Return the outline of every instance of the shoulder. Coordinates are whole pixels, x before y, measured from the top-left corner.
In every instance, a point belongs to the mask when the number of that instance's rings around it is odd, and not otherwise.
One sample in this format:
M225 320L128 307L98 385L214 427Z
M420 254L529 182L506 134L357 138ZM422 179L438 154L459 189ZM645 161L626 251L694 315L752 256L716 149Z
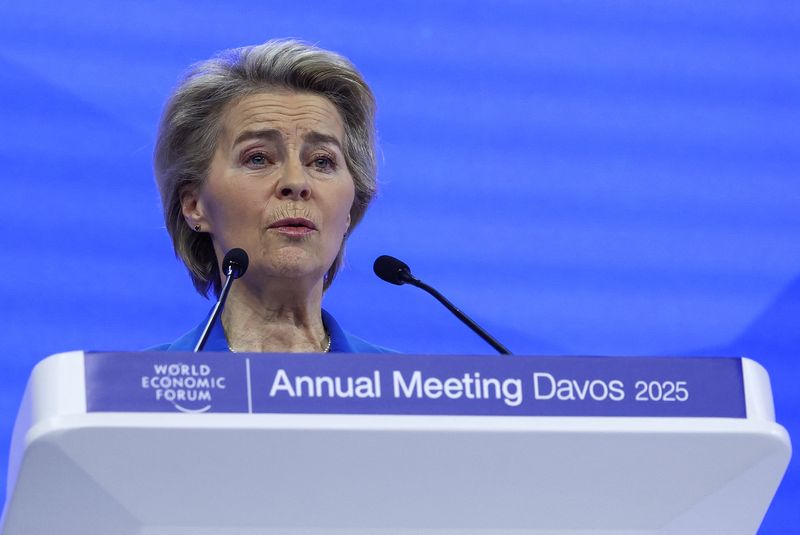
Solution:
M192 352L196 344L199 339L205 325L206 321L204 321L171 343L161 344L144 349L147 351L173 351Z
M322 314L323 322L331 338L331 347L330 351L333 353L398 353L398 352L384 347L373 344L344 330L332 315L323 309Z
M399 353L398 351L374 344L352 334L345 332L349 344L355 353L386 353L395 354Z
M172 344L166 343L168 344L161 344L145 348L143 351L169 351Z

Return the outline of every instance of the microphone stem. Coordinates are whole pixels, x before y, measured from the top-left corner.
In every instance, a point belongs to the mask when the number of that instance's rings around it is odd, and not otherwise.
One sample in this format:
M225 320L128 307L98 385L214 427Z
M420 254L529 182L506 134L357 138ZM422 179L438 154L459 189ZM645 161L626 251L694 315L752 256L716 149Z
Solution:
M434 297L484 340L494 348L498 353L509 355L512 353L487 332L477 324L435 289L423 282L409 275L408 277L404 277L404 281L417 287L425 291Z
M229 267L226 280L220 293L220 296L212 312L210 319L207 323L202 334L195 347L193 352L198 352L202 350L210 334L212 327L218 319L222 311L234 278L233 273L233 268Z

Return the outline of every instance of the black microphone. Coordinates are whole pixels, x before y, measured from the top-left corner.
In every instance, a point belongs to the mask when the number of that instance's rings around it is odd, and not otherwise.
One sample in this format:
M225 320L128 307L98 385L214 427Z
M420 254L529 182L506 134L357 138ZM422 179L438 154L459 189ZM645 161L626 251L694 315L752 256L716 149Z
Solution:
M511 352L454 305L435 289L413 276L408 265L396 258L386 255L382 255L375 260L373 267L375 274L384 281L397 285L410 284L423 290L433 296L492 347L501 354L511 354Z
M397 285L402 285L406 283L412 283L417 280L412 276L408 265L396 258L386 255L382 255L375 260L373 267L375 274L384 281Z
M223 272L226 276L226 280L220 293L219 298L205 327L194 349L194 353L202 350L207 340L213 325L220 315L234 279L237 279L244 275L248 267L249 262L249 258L246 252L240 248L234 248L227 252L222 263Z

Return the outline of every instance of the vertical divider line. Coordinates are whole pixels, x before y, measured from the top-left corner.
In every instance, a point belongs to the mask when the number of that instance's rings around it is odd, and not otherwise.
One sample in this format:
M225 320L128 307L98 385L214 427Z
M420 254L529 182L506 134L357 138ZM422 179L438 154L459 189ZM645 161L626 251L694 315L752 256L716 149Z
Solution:
M247 398L248 402L248 413L252 414L253 410L252 409L252 389L251 380L250 361L249 357L245 359L246 369Z

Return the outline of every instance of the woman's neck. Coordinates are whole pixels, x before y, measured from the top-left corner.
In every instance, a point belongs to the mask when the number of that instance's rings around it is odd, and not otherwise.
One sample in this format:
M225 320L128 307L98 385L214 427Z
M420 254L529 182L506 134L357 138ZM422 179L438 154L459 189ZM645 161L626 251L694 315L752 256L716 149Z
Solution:
M222 321L229 346L235 352L319 352L325 350L327 336L321 317L322 281L319 284L305 291L290 283L273 285L266 288L261 286L256 294L246 285L233 286L222 315Z

